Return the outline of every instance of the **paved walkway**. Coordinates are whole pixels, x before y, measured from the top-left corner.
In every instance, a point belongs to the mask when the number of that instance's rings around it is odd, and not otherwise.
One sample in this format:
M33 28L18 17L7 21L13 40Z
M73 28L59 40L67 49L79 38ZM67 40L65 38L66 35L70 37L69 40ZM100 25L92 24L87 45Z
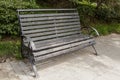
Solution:
M32 71L31 71L29 63L28 63L25 61L9 61L0 64L0 80L120 80L120 35L113 34L105 37L100 37L95 40L97 41L96 48L99 54L99 56L92 55L93 51L91 47L72 53L63 55L53 58L46 60L42 62L37 66L39 75L40 77L36 79L33 76L32 78L33 74Z

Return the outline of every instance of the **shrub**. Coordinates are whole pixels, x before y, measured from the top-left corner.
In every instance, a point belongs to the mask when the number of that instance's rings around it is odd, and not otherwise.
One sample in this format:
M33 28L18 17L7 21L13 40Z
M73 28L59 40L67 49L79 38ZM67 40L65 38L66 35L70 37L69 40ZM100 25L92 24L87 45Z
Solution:
M79 11L81 22L84 23L94 22L96 19L102 21L106 23L107 21L107 23L116 22L120 22L120 4L117 4L113 6L108 5L104 3L98 8L97 7L97 3L86 1L88 0L79 1L81 0L77 1L79 0L73 0L78 2L75 2L77 5Z
M4 35L10 35L15 36L19 35L19 28L18 23L17 14L16 10L18 9L25 8L23 9L28 8L39 8L39 6L35 4L35 1L30 1L32 2L25 0L0 0L0 37Z
M92 18L93 20L94 15L95 7L87 4L79 4L78 7L78 9L80 17L81 22L85 24L85 23L89 22Z
M96 10L95 9L96 16L95 17L99 20L104 21L109 23L112 22L119 22L120 21L119 17L120 18L119 12L118 14L114 9L106 8L101 8Z
M95 24L95 28L97 29L101 36L102 35L107 35L112 33L116 33L120 34L120 24L118 23L104 24L103 24L97 23L99 24Z
M1 41L0 44L0 57L7 57L5 58L10 57L14 57L18 59L21 59L20 50L20 41Z

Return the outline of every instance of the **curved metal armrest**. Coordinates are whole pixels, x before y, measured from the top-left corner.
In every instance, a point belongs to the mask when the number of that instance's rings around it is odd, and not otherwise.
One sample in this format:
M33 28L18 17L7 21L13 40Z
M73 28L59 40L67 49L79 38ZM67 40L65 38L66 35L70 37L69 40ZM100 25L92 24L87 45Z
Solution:
M91 34L95 32L96 36L95 37L100 35L98 31L93 27L82 27L81 29L83 33L87 34L88 35L93 35ZM85 31L85 32L84 33L84 31Z
M35 45L33 41L30 37L23 35L21 36L26 39L28 42L28 47L33 50L37 49L36 48Z
M98 37L99 36L100 36L99 32L97 31L98 30L93 27L90 28L93 29Z

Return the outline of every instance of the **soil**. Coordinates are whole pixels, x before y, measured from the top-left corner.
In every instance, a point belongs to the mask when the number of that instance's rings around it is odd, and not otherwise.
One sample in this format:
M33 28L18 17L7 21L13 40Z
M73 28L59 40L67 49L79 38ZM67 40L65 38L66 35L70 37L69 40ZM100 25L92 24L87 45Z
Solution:
M5 57L0 57L0 63L2 63L15 60L16 59L12 57L8 57L4 56Z

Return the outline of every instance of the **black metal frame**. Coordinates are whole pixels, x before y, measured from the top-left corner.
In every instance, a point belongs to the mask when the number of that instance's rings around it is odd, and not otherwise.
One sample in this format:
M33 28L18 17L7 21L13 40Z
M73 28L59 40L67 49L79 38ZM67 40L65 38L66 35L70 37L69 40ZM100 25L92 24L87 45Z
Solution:
M82 26L81 31L86 30L87 31L87 35L91 36L90 35L94 36L92 37L96 37L100 36L99 32L93 27L83 27ZM91 35L93 34L90 32L93 31L97 34L96 35Z
M32 40L30 38L23 35L22 32L20 32L21 39L21 56L24 58L28 58L30 63L31 63L32 68L35 74L35 77L38 77L37 69L35 65L35 62L33 57L35 56L32 55L33 51L32 49L31 42ZM20 21L19 12L22 10L17 10L18 12L18 16L20 28L20 31L22 30L21 27ZM27 39L28 41L28 46L25 46L23 40L23 39ZM24 52L25 50L27 53L26 55ZM27 49L28 50L25 49L26 47Z
M98 55L97 51L94 45L92 45L93 50L94 48L95 53L93 54Z
M95 32L96 34L97 35L92 35L93 37L98 37L100 35L97 30L93 27L82 27L81 30L82 32L82 30L86 30L88 33L87 34L91 35L91 31L91 30ZM97 51L94 45L91 45L93 49L95 52L95 53L93 54L98 55Z

